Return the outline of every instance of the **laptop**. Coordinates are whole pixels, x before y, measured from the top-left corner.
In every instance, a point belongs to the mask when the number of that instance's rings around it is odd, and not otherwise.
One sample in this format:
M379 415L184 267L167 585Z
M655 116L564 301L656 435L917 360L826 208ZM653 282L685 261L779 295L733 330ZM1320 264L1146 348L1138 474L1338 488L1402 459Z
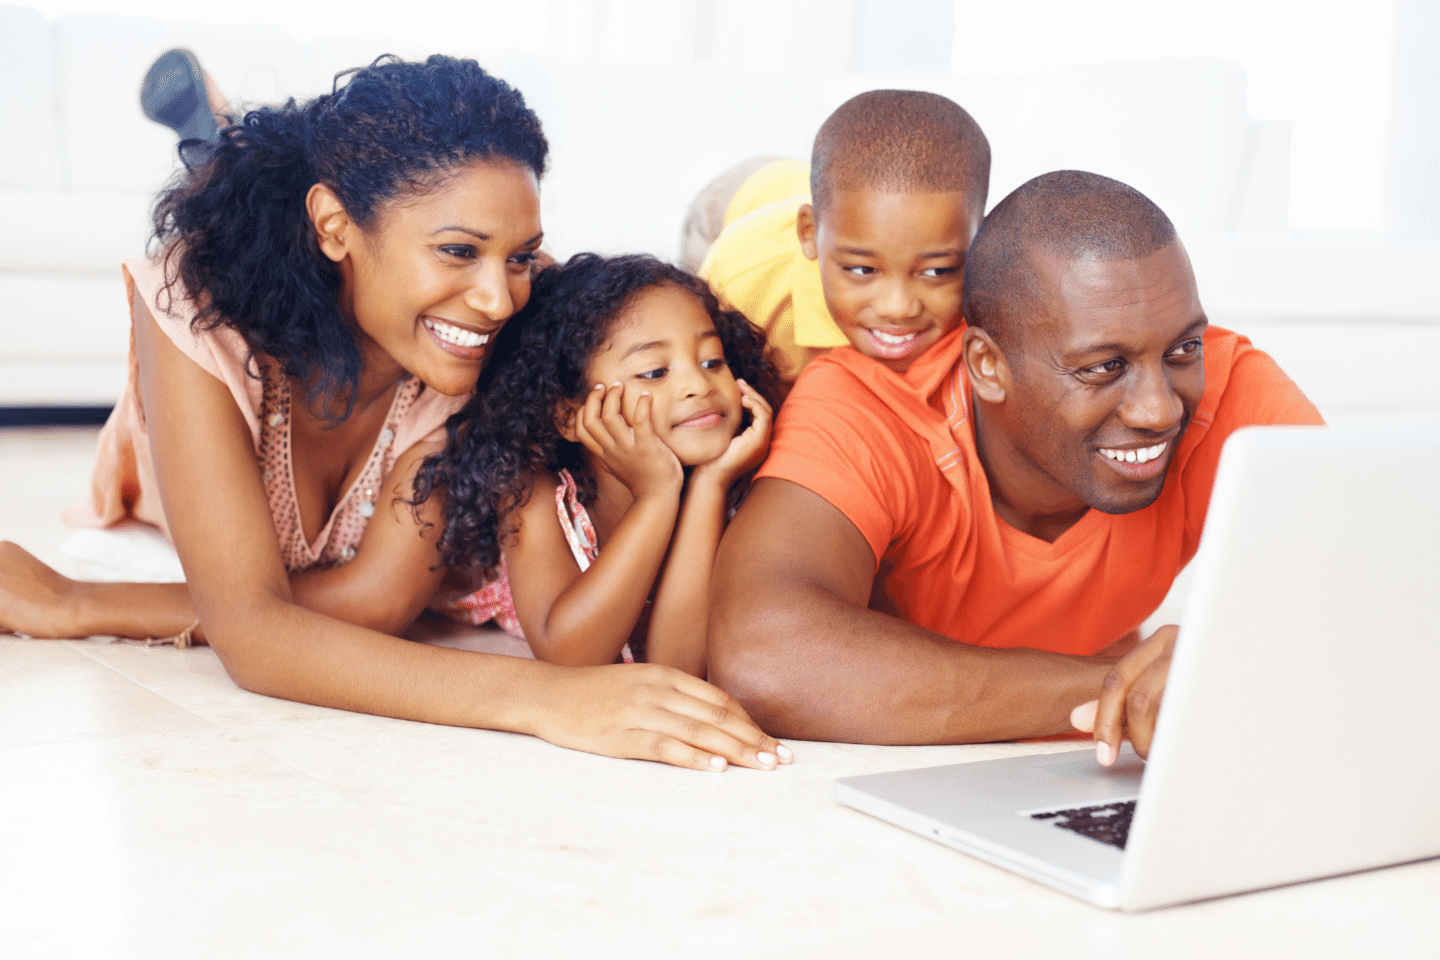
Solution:
M1230 437L1223 452L1148 764L1126 746L1113 768L1100 767L1092 750L1010 758L846 778L835 783L840 802L1103 907L1137 911L1440 856L1440 421L1400 421L1388 424L1247 428Z

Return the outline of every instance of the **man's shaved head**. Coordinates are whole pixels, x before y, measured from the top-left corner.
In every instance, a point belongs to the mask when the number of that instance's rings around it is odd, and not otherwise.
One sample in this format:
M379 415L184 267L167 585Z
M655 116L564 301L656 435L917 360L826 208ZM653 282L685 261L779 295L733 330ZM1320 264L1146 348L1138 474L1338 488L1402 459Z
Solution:
M833 190L870 190L886 194L961 192L977 215L984 210L989 185L990 149L987 138L971 115L948 98L923 91L877 90L858 95L840 106L823 124L814 141L810 179L813 206L823 216Z
M989 333L1005 351L1017 346L1024 323L1042 307L1031 251L1046 250L1068 260L1116 261L1137 260L1173 243L1177 236L1173 224L1160 208L1134 188L1109 178L1082 171L1056 171L1031 179L1000 202L984 221L971 246L967 260L962 310L968 324Z

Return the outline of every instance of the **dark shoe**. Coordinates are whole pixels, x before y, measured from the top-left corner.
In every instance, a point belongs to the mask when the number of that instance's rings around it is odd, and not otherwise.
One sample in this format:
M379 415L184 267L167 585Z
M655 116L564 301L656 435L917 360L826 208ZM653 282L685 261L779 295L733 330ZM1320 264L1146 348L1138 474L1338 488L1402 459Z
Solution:
M219 130L208 103L203 72L194 54L188 50L177 48L165 52L151 66L142 82L139 100L145 116L174 130L182 141L217 142Z

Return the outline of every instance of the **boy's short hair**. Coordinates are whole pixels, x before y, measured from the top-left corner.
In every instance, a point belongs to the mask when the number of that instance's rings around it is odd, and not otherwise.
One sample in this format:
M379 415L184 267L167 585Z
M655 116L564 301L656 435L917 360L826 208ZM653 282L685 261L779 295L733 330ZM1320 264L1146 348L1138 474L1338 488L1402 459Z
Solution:
M1060 254L1069 260L1084 259L1107 261L1141 259L1178 239L1174 224L1156 204L1138 190L1114 179L1083 171L1065 170L1044 174L1026 182L1001 201L985 219L970 248L966 264L962 311L970 325L985 330L1006 350L1017 347L1020 317L1032 315L1039 305L1040 295L1027 251L1041 249Z
M856 95L836 109L821 127L814 140L810 177L812 202L818 212L825 210L833 190L875 190L888 193L925 193L962 192L976 213L983 213L989 186L990 148L983 131L970 114L947 97L925 91L877 90Z

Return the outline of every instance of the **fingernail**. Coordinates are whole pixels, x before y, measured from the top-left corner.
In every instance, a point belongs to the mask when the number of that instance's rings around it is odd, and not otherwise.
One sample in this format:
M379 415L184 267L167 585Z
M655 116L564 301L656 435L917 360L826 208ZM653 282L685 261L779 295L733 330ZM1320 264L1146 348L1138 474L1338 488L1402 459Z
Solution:
M597 383L594 388L596 390L602 390L604 389L604 385L599 383Z
M616 381L611 385L617 387L622 385L620 381Z
M1101 765L1108 766L1112 765L1115 761L1116 757L1116 751L1107 741L1100 741L1096 743L1096 756L1098 761Z
M779 744L776 748L776 753L781 760L787 762L793 759L794 754L792 750L783 744Z
M648 391L642 391L640 395L642 397L650 395Z
M775 755L767 751L762 751L758 753L756 758L759 763L767 767L775 765L776 761Z
M717 770L723 770L727 765L726 759L720 756L712 756L710 760L710 766Z

